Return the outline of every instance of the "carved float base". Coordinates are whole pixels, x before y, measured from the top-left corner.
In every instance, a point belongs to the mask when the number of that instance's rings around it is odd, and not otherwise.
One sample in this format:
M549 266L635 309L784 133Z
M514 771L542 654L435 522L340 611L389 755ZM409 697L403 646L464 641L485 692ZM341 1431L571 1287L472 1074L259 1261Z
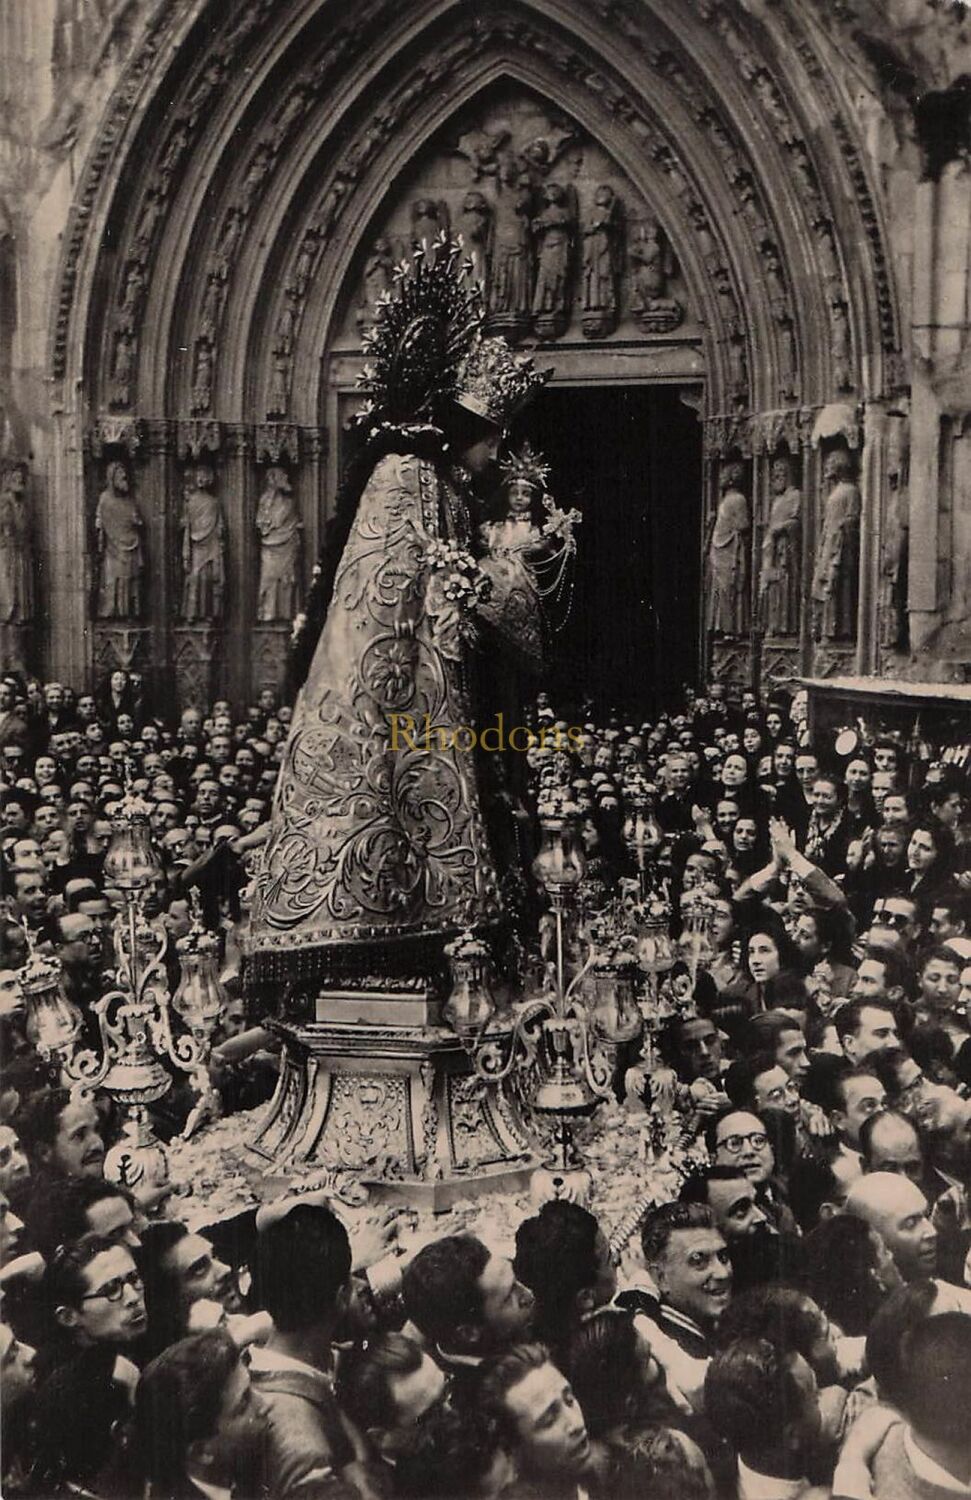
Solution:
M457 1199L496 1190L517 1192L525 1188L536 1162L512 1112L498 1090L475 1079L465 1049L450 1030L436 1025L374 1024L329 1019L304 1024L270 1023L282 1038L283 1048L276 1090L250 1149L279 1168L290 1160L358 1172L379 1198L396 1198L445 1212ZM340 1013L343 999L333 991L318 1000L318 1012ZM360 1010L360 1000L343 1002Z

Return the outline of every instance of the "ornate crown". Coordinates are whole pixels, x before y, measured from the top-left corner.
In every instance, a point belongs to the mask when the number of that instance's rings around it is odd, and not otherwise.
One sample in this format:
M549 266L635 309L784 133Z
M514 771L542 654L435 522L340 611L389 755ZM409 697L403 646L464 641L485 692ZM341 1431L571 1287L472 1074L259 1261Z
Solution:
M55 955L42 954L29 939L29 958L17 974L21 992L24 996L41 994L55 987L61 980L63 969L61 962Z
M371 398L360 417L369 422L412 423L431 420L442 403L454 396L459 367L479 336L483 316L480 286L471 278L472 262L460 262L461 245L443 234L429 247L424 241L410 260L403 261L395 268L393 289L378 298L375 325L363 343L369 360L358 382Z
M490 421L501 428L509 422L512 417L551 376L552 369L537 371L531 356L515 353L501 337L484 338L479 337L462 361L458 371L454 399L462 407Z
M540 492L545 492L550 474L550 467L527 441L519 450L513 452L499 465L507 482L519 480L527 482Z

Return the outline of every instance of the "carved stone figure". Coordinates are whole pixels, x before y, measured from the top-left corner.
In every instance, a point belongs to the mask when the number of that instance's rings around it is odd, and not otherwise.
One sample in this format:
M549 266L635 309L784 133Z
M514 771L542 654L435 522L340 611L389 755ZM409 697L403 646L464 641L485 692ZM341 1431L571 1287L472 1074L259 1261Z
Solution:
M838 448L827 457L824 468L824 482L828 489L824 507L811 591L813 607L813 635L816 640L849 640L855 637L858 593L861 500L859 488L852 480L852 464L847 452Z
M129 331L134 331L139 316L146 277L145 268L137 259L129 264L123 287L120 308L120 323Z
M196 345L194 374L191 396L191 408L195 413L208 411L211 405L214 358L213 349L206 340L199 340Z
M629 262L631 273L631 311L637 323L648 331L662 332L675 328L683 320L683 307L668 292L668 283L675 270L675 261L666 237L658 221L651 216L638 222L630 245Z
M781 456L773 462L771 472L772 504L762 544L759 589L763 628L768 636L798 635L801 588L802 497L799 489L792 485L789 460Z
M582 307L582 331L586 337L605 337L616 328L618 309L618 281L621 222L621 202L610 184L601 184L596 190L593 206L583 227L583 252L581 285Z
M267 415L271 417L285 416L288 408L291 360L286 348L277 346L272 355L270 386L267 409Z
M542 188L542 208L531 224L536 240L536 279L532 305L534 330L540 338L557 338L566 331L572 298L572 263L576 218L569 191L560 183L550 180Z
M162 214L163 208L158 185L153 183L147 192L133 238L133 244L140 257L147 255L152 243L157 225Z
M466 194L462 207L461 220L461 231L465 247L473 263L473 274L483 288L487 287L491 256L491 242L493 210L485 194L474 188Z
M114 619L140 618L142 611L142 587L145 563L142 537L144 523L130 490L128 474L124 464L113 460L107 465L105 486L98 499L95 517L95 527L100 570L97 614L99 618Z
M112 355L110 397L112 406L128 406L131 402L135 365L136 344L133 334L123 327L116 332Z
M502 331L515 337L528 327L531 298L531 250L530 227L533 193L529 178L515 158L510 156L502 164L496 210L493 245L488 291L488 321L491 330Z
M234 263L235 254L241 236L243 225L242 217L237 209L232 208L226 213L216 250L216 266L218 275L224 280L228 279Z
M208 275L200 316L199 332L201 337L214 343L218 335L226 292L225 283L218 272Z
M35 616L31 527L26 496L28 471L25 464L14 463L5 466L0 484L0 648L5 661L22 666L18 627L30 624Z
M735 460L722 465L719 482L721 494L713 524L708 552L708 582L707 621L708 629L718 634L741 635L749 629L749 538L751 526L748 500L740 488L743 478L743 466Z
M258 502L255 523L260 539L260 568L257 611L257 618L261 623L292 619L296 610L302 523L288 474L282 467L272 467L267 470L264 490Z
M357 326L363 336L373 324L378 301L391 287L394 268L394 261L389 240L383 234L375 240L363 271L359 301L356 317Z
M834 383L838 392L852 389L853 383L850 330L847 304L841 300L834 300L830 307L830 325Z
M239 199L243 214L248 213L270 171L273 161L273 153L271 147L263 141L254 153L241 185Z
M294 294L298 299L302 299L306 292L312 272L317 251L317 238L315 234L309 232L304 236L295 264L291 284Z
M209 465L199 465L187 476L182 524L182 555L183 573L182 616L187 621L212 620L221 617L223 610L225 579L225 520L220 502L214 493L215 474Z

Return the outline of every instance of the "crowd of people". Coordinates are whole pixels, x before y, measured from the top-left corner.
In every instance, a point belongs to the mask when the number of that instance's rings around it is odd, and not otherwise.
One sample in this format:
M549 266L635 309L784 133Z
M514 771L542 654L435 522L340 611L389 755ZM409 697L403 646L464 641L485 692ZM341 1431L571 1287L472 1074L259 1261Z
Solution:
M283 1198L258 1210L245 1265L227 1264L209 1239L188 1229L162 1184L107 1182L103 1162L119 1128L108 1103L69 1092L31 1045L19 976L31 952L55 953L86 1025L104 984L116 896L103 870L114 806L129 788L148 800L161 866L148 908L176 937L187 929L193 889L224 940L224 974L232 998L211 1066L227 1110L266 1098L276 1065L262 1044L240 1049L239 931L250 851L261 841L290 714L269 692L240 715L222 701L169 725L152 714L136 679L114 673L102 699L11 675L0 680L0 802L4 912L0 925L0 1285L0 1399L4 1494L301 1499L510 1497L553 1500L804 1500L933 1500L971 1492L971 1010L971 832L966 825L969 787L960 752L870 732L814 743L798 696L732 701L718 684L644 725L589 719L564 748L530 751L530 802L555 783L568 794L581 822L589 878L608 890L632 871L623 833L626 782L635 771L655 782L675 941L703 899L708 943L701 964L676 963L667 977L669 1013L652 1059L618 1056L617 1094L628 1112L662 1112L697 1149L675 1200L649 1203L622 1259L589 1208L561 1199L524 1212L513 1247L465 1233L411 1240L391 1212L349 1232L335 1204L316 1194ZM160 1136L181 1130L191 1101L174 1088L155 1119ZM535 723L555 722L541 702Z

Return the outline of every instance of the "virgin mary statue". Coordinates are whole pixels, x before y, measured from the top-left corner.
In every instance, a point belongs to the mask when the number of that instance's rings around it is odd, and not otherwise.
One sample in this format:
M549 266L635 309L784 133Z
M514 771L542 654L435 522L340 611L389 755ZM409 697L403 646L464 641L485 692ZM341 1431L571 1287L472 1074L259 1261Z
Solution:
M500 436L514 412L546 377L498 338L483 338L477 288L453 245L443 240L399 268L394 286L379 304L365 369L367 444L357 480L350 478L337 516L344 537L329 540L316 588L318 617L327 612L295 710L275 794L268 840L256 878L247 959L249 984L273 980L366 982L427 973L440 959L443 942L468 928L486 929L502 918L497 875L485 830L469 730L477 721L468 690L477 608L489 592L489 580L471 553L477 533L474 496L492 485Z

